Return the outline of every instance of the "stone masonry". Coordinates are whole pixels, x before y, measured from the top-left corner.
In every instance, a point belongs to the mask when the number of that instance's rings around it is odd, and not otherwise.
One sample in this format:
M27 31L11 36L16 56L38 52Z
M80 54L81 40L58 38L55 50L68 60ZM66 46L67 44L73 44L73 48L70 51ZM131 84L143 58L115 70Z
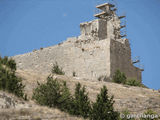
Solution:
M121 27L122 29L120 17L116 15L115 11L109 7L108 12L111 14L107 14L105 19L96 19L92 21L86 22L80 24L81 36L69 38L65 41L57 45L45 48L28 53L21 55L19 55L12 57L16 61L18 69L38 71L47 73L51 71L53 64L57 62L60 67L62 67L66 75L71 76L73 75L73 72L75 72L77 77L91 79L96 79L102 76L106 76L107 80L111 80L115 71L119 69L126 74L127 77L131 78L135 78L141 81L141 70L132 64L131 55L131 50L128 38L121 37L120 32ZM107 8L109 5L106 4Z

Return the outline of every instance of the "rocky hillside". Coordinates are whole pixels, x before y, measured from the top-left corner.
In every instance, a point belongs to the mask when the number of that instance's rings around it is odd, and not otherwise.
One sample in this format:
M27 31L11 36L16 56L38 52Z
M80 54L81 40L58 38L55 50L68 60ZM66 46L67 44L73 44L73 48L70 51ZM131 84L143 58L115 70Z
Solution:
M148 109L151 109L160 114L160 94L158 91L145 88L127 86L109 82L100 82L96 80L81 79L77 77L71 77L55 75L56 76L53 76L59 80L66 80L67 84L73 94L75 86L75 85L78 81L79 82L83 85L85 85L88 92L89 92L89 96L92 101L95 101L97 93L99 93L100 89L103 85L106 85L109 91L109 94L114 96L115 103L114 106L116 110L121 111L127 109L132 113L142 113ZM46 77L50 74L44 74L36 72L31 71L27 71L17 70L17 75L22 77L23 81L26 86L24 91L28 94L30 101L26 102L10 94L1 91L0 94L0 118L3 120L10 118L15 119L23 119L23 118L27 119L31 118L37 120L43 119L56 120L78 120L83 118L78 118L71 116L56 109L53 109L37 105L31 99L33 89L37 86L37 81L41 82L41 83L46 81Z
M82 118L78 118L73 116L71 116L57 109L52 109L47 107L41 106L40 106L36 104L32 101L31 100L27 102L14 96L14 95L9 94L5 92L0 91L0 120L82 120Z
M130 112L137 113L146 111L148 109L152 109L157 112L160 113L160 94L158 91L150 89L138 87L136 87L124 85L108 82L101 82L97 80L96 79L91 81L92 80L86 79L81 79L77 77L72 77L55 75L54 77L59 79L57 80L66 80L69 88L70 88L71 92L74 92L75 85L78 81L79 82L83 85L85 85L88 92L89 92L89 96L92 101L95 101L97 93L99 93L103 85L106 85L109 91L110 96L111 95L114 95L115 105L115 109L119 110L117 111L122 111L126 109L128 109ZM24 78L24 84L26 84L26 91L31 98L32 94L32 90L37 86L37 81L41 82L45 82L46 81L46 77L50 74L42 74L30 71L23 71L19 70L18 72L17 70L17 74L23 78Z

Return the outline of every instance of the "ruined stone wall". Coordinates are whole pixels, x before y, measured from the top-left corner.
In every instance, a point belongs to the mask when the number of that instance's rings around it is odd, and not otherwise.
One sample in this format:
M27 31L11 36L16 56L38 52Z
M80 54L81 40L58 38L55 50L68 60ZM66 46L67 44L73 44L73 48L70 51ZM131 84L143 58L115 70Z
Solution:
M81 23L80 26L81 36L80 34L79 39L88 40L88 39L97 40L102 40L107 38L107 21L103 19L98 19L88 22Z
M111 41L110 47L111 67L111 78L117 69L118 69L123 72L125 73L128 78L134 78L141 81L141 70L138 68L134 66L133 65L131 61L131 50L128 39L123 39L125 40L124 43L120 42L117 40L118 41L112 40Z
M107 38L107 21L102 19L100 19L98 23L99 24L99 28L98 35L99 40L102 40Z
M141 81L141 73L140 69L133 66L131 62L131 51L129 43L127 39L115 39L114 31L116 27L119 28L120 26L120 21L116 16L108 21L100 19L94 20L89 22L81 23L80 26L81 31L81 35L77 37L69 38L67 40L60 44L39 50L25 54L21 55L14 56L13 59L15 59L18 67L18 69L30 69L34 71L43 72L49 73L53 66L53 64L57 62L60 67L62 67L66 75L73 76L73 72L75 72L77 77L92 79L96 79L101 76L105 76L109 79L111 79L114 73L118 69L122 70L121 71L126 73L127 77L135 78Z
M50 72L52 67L55 62L57 62L60 67L62 67L67 76L72 76L74 71L75 73L76 71L76 76L79 77L84 78L97 79L100 75L105 75L109 76L110 74L110 51L109 53L110 45L109 40L104 39L104 40L99 41L99 40L92 41L94 40L81 40L75 37L76 38L69 38L68 40L61 44L43 49L44 50L39 50L25 54L21 55L14 56L13 59L15 59L17 64L18 69L24 69L22 70L30 69L34 71L42 72Z

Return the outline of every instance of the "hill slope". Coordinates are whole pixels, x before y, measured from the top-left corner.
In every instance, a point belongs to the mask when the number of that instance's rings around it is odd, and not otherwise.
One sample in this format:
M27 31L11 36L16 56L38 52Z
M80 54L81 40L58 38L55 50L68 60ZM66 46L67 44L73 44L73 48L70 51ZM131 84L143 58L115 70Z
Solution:
M55 75L56 76L53 76L59 80L65 80L72 93L74 92L75 84L79 82L83 85L85 85L87 90L89 93L89 97L92 101L96 101L96 96L99 92L102 86L105 85L107 86L109 93L109 95L114 95L115 104L114 105L115 109L121 112L122 111L128 109L131 113L135 113L137 114L145 112L147 109L151 109L159 114L160 114L160 92L145 88L127 86L109 82L100 82L97 80L81 79L77 77L69 77L65 76ZM31 100L32 94L33 89L37 87L37 80L41 83L46 82L46 77L50 74L44 74L36 72L25 70L27 71L17 70L17 75L23 78L23 82L26 86L25 88L25 92L27 93L30 100L27 102L20 99L11 94L9 94L5 92L0 91L0 116L1 120L16 119L31 119L36 120L40 119L57 120L80 120L83 118L79 118L72 116L71 116L57 109L53 109L35 104L34 101Z
M75 85L78 81L79 82L83 85L85 85L88 92L89 92L89 96L92 101L95 101L97 93L99 93L100 89L104 85L106 85L108 89L110 95L114 95L115 104L114 105L115 109L119 111L122 111L126 109L133 113L142 113L148 109L151 109L155 111L160 114L160 94L158 91L145 88L128 86L109 82L100 82L97 80L93 80L93 81L86 79L81 79L77 77L71 77L55 75L54 77L59 79L57 80L66 80L68 86L73 94L75 86ZM45 82L46 81L46 77L50 74L42 74L30 71L24 71L18 70L17 73L17 75L22 76L20 77L24 78L24 84L26 84L26 91L31 98L32 94L32 90L37 86L37 81L41 82Z
M40 106L36 104L32 101L27 101L27 102L14 96L14 95L4 92L0 91L0 120L43 120L41 119L50 120L82 120L82 118L78 118L67 114L55 108L56 109L52 109L44 106Z

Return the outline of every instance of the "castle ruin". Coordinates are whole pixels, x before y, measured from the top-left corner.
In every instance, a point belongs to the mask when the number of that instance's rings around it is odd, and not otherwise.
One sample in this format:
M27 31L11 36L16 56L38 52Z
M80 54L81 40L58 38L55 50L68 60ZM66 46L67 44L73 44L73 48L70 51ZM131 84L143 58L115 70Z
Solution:
M93 16L99 18L89 22L85 22L80 24L81 36L69 38L65 41L57 45L42 49L32 52L21 55L18 55L13 57L16 61L18 69L26 70L30 70L42 72L50 72L52 67L56 61L60 67L62 67L66 75L71 76L73 75L73 72L75 72L77 77L91 79L96 79L101 76L106 76L108 82L112 79L113 75L117 69L125 73L128 78L134 78L141 81L141 74L142 70L139 68L134 66L131 57L131 50L129 40L125 37L126 35L121 33L121 30L126 26L121 24L121 20L126 16L118 16L116 13L116 7L112 4L107 3L99 5L95 7L101 11Z

